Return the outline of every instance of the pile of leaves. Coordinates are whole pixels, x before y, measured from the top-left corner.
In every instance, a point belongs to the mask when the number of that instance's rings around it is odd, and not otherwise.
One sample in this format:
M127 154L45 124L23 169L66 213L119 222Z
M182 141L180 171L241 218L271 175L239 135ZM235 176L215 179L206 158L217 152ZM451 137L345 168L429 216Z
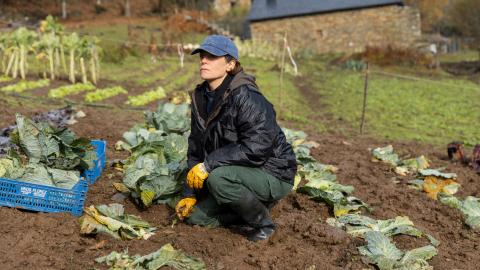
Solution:
M76 118L80 118L85 116L85 113L81 111L77 111L70 106L67 106L62 108L49 111L44 113L40 113L33 116L32 119L35 122L48 122L48 124L56 128L64 128L77 122ZM18 149L17 146L10 141L10 133L16 129L16 125L12 125L7 127L0 130L0 156L5 155L10 148Z
M335 219L326 220L327 222L333 224L338 227L345 227L346 232L351 235L355 237L364 237L366 232L373 231L381 232L383 234L389 237L400 234L404 234L419 237L423 235L421 231L415 228L413 223L408 217L400 216L393 219L383 220L376 220L366 216L351 214L347 214Z
M427 196L434 200L438 199L439 194L444 193L448 195L452 195L457 192L460 185L456 180L457 176L455 173L445 173L435 169L427 169L423 170L420 170L416 179L409 181L410 185L417 189L422 190L427 193Z
M134 215L125 214L123 205L114 203L109 205L99 205L95 206L91 205L90 207L84 209L85 214L80 219L81 234L90 234L105 233L117 239L127 240L136 239L147 239L154 234L155 228L150 226L150 224L139 217Z
M53 186L70 189L80 180L80 172L94 167L94 161L96 158L96 154L88 138L76 138L74 133L67 128L57 128L50 125L46 122L35 122L19 114L16 114L16 122L17 126L14 131L10 133L10 140L17 146L18 151L10 147L6 156L0 159L0 177L13 179L42 185Z
M433 270L433 267L428 264L427 260L437 255L437 251L434 246L430 245L410 250L405 252L399 249L391 242L389 238L380 232L374 231L369 231L365 233L366 246L362 246L358 248L362 255L366 256L367 262L373 264L377 265L380 270Z
M400 159L398 155L394 151L392 145L387 145L389 146L372 149L372 153L375 159L372 161L381 161L391 165L395 167L395 172L400 175L404 176L408 174L412 174L420 170L429 168L430 164L429 160L425 157L423 155L416 158L404 159Z
M299 192L307 194L311 199L326 202L333 210L333 212L336 217L353 212L359 212L362 208L370 210L369 206L358 198L349 195L354 191L354 187L343 185L337 182L335 173L338 169L334 166L321 164L314 159L310 154L310 148L318 146L315 142L305 140L307 136L303 131L295 131L283 128L287 140L292 146L296 156L298 167L294 188ZM302 180L307 182L303 185L298 187Z
M205 263L200 259L188 256L180 251L175 250L171 244L166 244L156 251L150 254L143 256L137 255L131 256L126 252L120 253L113 251L109 255L95 259L97 263L105 263L110 266L109 270L156 270L161 268L164 266L168 266L175 269L184 270L201 270L206 269Z
M433 269L426 261L437 254L436 248L439 244L439 241L429 234L425 234L414 226L413 222L407 216L399 216L393 219L383 220L376 220L366 216L351 214L346 214L336 219L332 218L327 219L327 223L333 226L344 228L347 233L355 237L363 238L367 242L367 246L362 246L358 248L360 252L365 258L366 263L377 265L379 269L390 270L422 270ZM420 237L424 236L428 238L431 244L423 247L410 250L405 252L400 250L391 242L390 238L400 234L408 235L416 237Z
M451 195L447 194L440 194L439 201L449 206L457 209L461 211L464 216L465 222L469 227L475 230L480 229L480 199L472 196L468 196L463 201Z
M145 112L145 123L141 125L137 125L123 134L124 141L117 142L116 146L117 150L127 150L131 152L130 157L123 162L123 167L124 173L123 184L131 191L131 195L140 205L149 206L154 202L159 203L173 203L177 198L182 188L182 181L185 179L187 171L187 163L188 138L190 126L189 107L187 104L183 104L177 105L169 103L159 104L157 111L153 112L149 111Z

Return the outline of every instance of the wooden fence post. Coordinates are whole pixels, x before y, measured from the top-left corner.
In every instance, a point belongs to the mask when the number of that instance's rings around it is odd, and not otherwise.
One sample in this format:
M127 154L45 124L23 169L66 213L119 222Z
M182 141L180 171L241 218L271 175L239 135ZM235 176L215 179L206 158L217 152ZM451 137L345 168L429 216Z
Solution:
M280 81L279 98L280 99L279 106L280 104L279 115L282 116L283 114L283 84L285 65L285 61L287 37L287 32L285 32L283 40L283 49L281 61Z
M364 130L365 117L367 101L368 85L369 66L369 64L367 61L366 66L365 76L364 91L364 95L362 112L360 128L360 134L363 134Z

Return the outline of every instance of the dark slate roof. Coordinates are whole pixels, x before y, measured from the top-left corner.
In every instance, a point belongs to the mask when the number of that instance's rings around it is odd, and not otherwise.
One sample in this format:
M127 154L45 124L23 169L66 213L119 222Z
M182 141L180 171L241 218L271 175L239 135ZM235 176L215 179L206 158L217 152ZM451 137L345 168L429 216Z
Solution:
M398 4L403 5L403 0L253 0L253 1L248 19L250 21L257 21L281 18L315 14L320 13L324 13L336 11L349 10L373 7Z

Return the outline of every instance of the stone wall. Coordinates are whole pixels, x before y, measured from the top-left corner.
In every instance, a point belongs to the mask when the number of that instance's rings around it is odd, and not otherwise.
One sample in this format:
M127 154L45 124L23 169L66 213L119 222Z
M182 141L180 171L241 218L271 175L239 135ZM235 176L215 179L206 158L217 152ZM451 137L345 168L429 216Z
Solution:
M392 45L406 47L413 45L415 41L421 37L421 29L420 16L418 10L412 7L392 6L337 12L307 16L303 16L256 22L251 23L252 38L276 42L280 42L286 30L291 48L310 48L320 53L331 52L356 52L364 50L366 46L381 46Z

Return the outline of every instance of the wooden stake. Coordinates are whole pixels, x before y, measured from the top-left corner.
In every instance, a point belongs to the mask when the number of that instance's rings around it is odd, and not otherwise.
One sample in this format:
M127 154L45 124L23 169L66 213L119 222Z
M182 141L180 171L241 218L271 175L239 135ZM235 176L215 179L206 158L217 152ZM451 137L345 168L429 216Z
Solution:
M285 61L286 50L287 40L287 32L285 32L283 40L283 51L281 61L280 83L279 93L279 97L280 101L279 103L280 107L279 110L279 114L281 117L283 110L283 81L284 77Z
M364 130L365 116L367 102L368 84L369 65L368 61L366 64L365 78L364 91L364 93L363 106L361 119L360 130L360 134L363 134Z

